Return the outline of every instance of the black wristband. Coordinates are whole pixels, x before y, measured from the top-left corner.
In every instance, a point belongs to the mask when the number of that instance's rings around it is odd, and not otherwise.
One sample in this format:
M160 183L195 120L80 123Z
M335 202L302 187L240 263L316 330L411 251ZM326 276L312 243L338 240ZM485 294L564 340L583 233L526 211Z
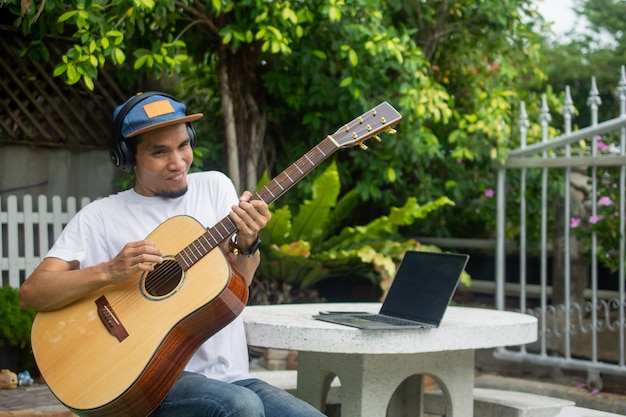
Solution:
M235 249L236 253L235 254L240 256L247 257L252 257L259 249L261 241L259 235L250 247L248 252L244 252L237 244L237 235L233 235L233 242L235 245Z

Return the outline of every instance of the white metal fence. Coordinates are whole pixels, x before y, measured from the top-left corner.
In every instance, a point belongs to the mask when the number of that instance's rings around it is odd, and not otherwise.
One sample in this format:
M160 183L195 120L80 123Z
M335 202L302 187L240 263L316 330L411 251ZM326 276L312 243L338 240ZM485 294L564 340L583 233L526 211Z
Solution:
M572 132L573 105L567 89L563 109L565 135L548 140L548 128L551 117L544 95L538 121L541 126L542 138L540 142L526 146L526 136L529 123L524 106L521 107L521 147L511 152L505 164L498 169L497 203L496 288L496 308L501 309L515 308L536 316L539 322L538 343L518 349L500 349L495 356L500 358L588 371L588 386L602 389L601 372L626 375L625 354L625 266L626 116L626 73L623 67L617 91L620 105L618 117L598 124L598 107L601 101L593 78L588 103L591 114L590 126ZM506 253L505 242L509 239L511 230L518 230L519 271L507 271L505 265ZM506 297L511 276L519 276L519 281L514 283L519 292L515 297ZM609 279L610 288L603 288L600 272L604 266L613 272ZM527 268L531 254L540 260L540 269L532 272ZM539 293L528 291L532 284L539 284Z
M4 199L0 198L0 260L1 286L10 286L18 288L24 280L37 266L50 247L58 237L64 227L80 208L90 201L87 197L80 200L81 207L77 207L77 199L69 196L64 202L61 197L55 196L51 198L41 194L35 201L31 195L26 195L20 202L16 196L9 196Z

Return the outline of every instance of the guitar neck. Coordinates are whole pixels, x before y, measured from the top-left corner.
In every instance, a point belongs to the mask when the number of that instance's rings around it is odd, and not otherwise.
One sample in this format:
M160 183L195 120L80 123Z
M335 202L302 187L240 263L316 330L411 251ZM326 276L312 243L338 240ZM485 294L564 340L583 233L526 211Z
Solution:
M386 130L394 133L392 127L401 121L402 117L389 103L384 102L348 123L336 131L333 135L329 135L316 146L278 175L259 191L253 195L252 199L261 200L268 204L279 198L316 167L335 153L339 148L358 145L364 147L363 142L371 137L375 137L380 132ZM175 256L183 270L187 270L196 262L230 236L238 230L231 217L227 216Z
M261 200L268 204L274 201L284 194L305 176L336 152L339 148L331 136L329 136L316 146L278 175L252 197Z
M274 201L284 194L309 173L336 152L340 148L332 137L328 136L316 146L278 175L251 197L253 199L263 200L267 205ZM230 217L226 216L214 226L210 228L201 236L176 255L178 262L185 270L192 266L197 260L201 258L238 230Z

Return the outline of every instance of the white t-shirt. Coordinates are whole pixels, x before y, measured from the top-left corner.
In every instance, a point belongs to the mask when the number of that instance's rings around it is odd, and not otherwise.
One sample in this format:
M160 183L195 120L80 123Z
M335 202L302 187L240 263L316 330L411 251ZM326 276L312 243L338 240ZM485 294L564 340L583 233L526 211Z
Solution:
M108 261L117 255L126 243L144 239L164 221L171 217L183 214L193 217L206 227L211 227L228 215L232 206L238 203L238 196L230 179L222 173L217 171L188 174L188 192L179 198L148 197L137 194L134 190L129 190L94 201L78 212L71 220L46 256L58 258L68 261L78 261L82 269ZM242 320L239 316L232 322L204 343L187 364L185 370L199 373L214 379L231 382L249 377L249 365L246 339Z

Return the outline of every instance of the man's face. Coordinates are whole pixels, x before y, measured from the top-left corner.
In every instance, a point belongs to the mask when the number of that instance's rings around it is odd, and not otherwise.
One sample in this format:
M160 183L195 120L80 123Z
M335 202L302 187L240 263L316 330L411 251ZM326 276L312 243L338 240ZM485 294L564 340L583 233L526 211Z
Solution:
M146 196L159 196L175 198L183 195L187 189L187 173L193 160L193 152L185 123L181 123L144 133L137 138L136 162L134 168L136 179L134 188L137 193Z

